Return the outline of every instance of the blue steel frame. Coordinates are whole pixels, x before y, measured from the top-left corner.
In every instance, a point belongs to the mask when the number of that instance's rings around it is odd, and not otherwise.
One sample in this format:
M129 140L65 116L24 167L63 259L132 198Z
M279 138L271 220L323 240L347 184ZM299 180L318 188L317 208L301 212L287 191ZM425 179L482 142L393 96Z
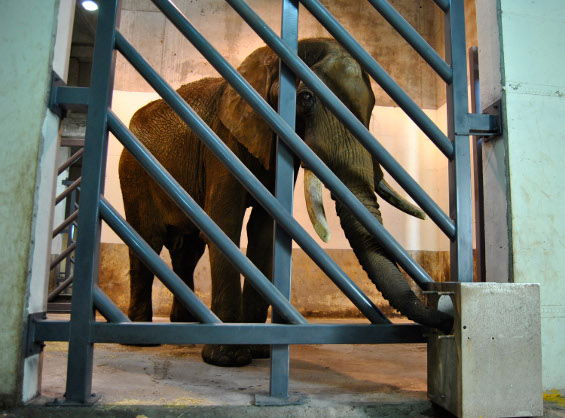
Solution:
M392 343L424 342L426 328L419 325L393 325L315 242L292 217L293 167L294 155L304 161L336 197L346 204L364 225L421 287L434 281L428 275L294 132L296 90L294 77L299 77L346 126L452 241L452 277L460 281L473 281L469 133L486 128L490 121L469 117L467 105L467 84L463 0L433 0L445 13L447 63L431 48L386 0L368 0L441 77L447 84L449 133L447 137L317 0L283 0L281 37L277 36L242 0L226 0L281 59L279 113L275 112L196 30L169 0L152 0L162 12L272 128L277 135L277 164L276 197L272 196L186 103L149 65L115 28L119 18L119 0L101 1L90 89L58 87L55 95L59 104L88 104L88 113L81 197L71 321L34 320L30 322L32 341L69 341L66 402L85 404L91 397L93 344L99 342L124 343L195 343L272 344L270 397L288 400L289 344ZM273 284L252 264L110 110L115 50L122 54L218 157L275 220ZM108 131L113 133L193 222L212 240L273 306L273 324L223 324L139 236L103 197L103 181ZM298 7L300 1L352 55L439 148L450 161L450 216L446 215L354 116L296 55L298 32ZM132 323L97 286L101 219L107 223L201 322L200 324ZM310 325L290 303L291 243L293 238L370 321L371 325ZM107 319L107 323L94 321L95 307Z

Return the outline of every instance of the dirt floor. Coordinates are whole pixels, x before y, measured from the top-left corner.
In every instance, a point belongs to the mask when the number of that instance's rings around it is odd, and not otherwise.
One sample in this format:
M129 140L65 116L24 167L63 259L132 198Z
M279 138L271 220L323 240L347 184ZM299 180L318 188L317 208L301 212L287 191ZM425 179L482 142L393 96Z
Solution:
M221 368L205 364L201 359L199 345L166 345L155 347L135 347L98 343L95 348L93 390L100 398L93 407L46 407L45 403L64 396L66 373L67 343L47 343L44 351L42 389L42 397L26 407L0 413L0 417L39 416L124 417L178 417L201 416L205 417L242 416L260 417L269 416L323 417L362 416L451 416L431 404L426 397L426 344L380 345L308 345L291 347L290 374L290 390L303 401L303 405L279 407L258 407L254 405L255 395L267 395L269 387L269 359L255 360L251 365L240 368ZM546 416L565 418L565 408L554 402L546 402Z

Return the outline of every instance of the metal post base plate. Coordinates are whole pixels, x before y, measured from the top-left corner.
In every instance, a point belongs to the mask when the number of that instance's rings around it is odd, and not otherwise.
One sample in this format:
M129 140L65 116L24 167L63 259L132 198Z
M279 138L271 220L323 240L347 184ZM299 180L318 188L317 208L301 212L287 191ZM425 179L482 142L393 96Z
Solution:
M88 407L94 405L100 398L101 400L101 395L92 394L90 398L86 402L68 401L63 398L56 398L52 401L46 403L45 406L48 407L58 407L62 406L69 407Z
M255 394L255 406L278 406L297 405L301 405L305 403L307 399L304 395L297 393L290 393L288 397L276 397L264 394Z

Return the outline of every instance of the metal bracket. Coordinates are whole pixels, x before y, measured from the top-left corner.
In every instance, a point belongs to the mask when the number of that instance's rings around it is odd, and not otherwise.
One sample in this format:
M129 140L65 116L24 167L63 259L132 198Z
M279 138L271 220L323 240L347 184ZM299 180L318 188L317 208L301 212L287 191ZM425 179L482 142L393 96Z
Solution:
M492 113L471 113L467 114L462 129L460 129L455 134L462 135L468 135L477 136L485 138L490 138L500 136L501 132L501 121L499 109L498 107L495 108L492 106Z
M53 71L52 73L51 90L49 96L48 108L62 120L66 115L66 110L79 110L84 111L87 109L89 98L89 88L83 87L72 87L66 86L65 82L59 77L57 73Z
M28 320L26 337L25 354L25 358L41 353L45 345L43 341L35 341L35 327L38 320L42 320L46 319L46 312L40 312L38 313L33 313L28 316Z
M498 133L493 135L478 135L483 137L484 142L487 142L495 138L500 136L502 132L502 110L501 101L500 99L495 102L482 111L486 114L494 116L498 119Z

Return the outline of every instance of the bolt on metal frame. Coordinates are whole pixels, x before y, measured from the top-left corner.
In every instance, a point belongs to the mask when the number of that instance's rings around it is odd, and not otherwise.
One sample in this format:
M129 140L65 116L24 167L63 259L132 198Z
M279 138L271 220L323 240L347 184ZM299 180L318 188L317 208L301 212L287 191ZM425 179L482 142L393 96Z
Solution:
M425 327L418 325L393 325L374 304L292 217L293 167L294 155L304 161L334 195L345 204L420 286L433 282L429 276L294 132L296 90L295 77L299 77L346 126L452 241L452 278L462 281L473 281L469 139L470 131L488 131L495 123L482 115L469 116L467 106L467 86L463 0L433 0L445 13L447 63L443 60L385 0L368 0L433 68L447 84L449 133L445 135L317 0L299 0L353 56L450 160L450 216L446 215L354 116L296 55L298 31L298 0L283 0L281 37L275 34L243 0L226 0L281 59L280 114L276 113L168 0L152 0L161 11L270 126L277 135L277 163L276 198L264 187L187 104L149 65L116 28L120 10L118 0L104 0L100 5L90 89L57 86L53 96L59 105L88 104L88 123L86 132L74 284L71 321L57 321L31 317L29 345L44 341L69 341L66 402L84 404L91 399L94 342L131 343L183 343L272 344L270 399L288 400L289 344L326 343L377 343L424 342ZM273 284L263 275L165 170L110 109L116 49L122 54L225 165L275 220ZM273 324L223 324L138 235L102 196L108 133L112 132L181 209L273 306ZM196 324L132 323L97 286L101 220L105 221L202 323ZM370 321L372 325L310 325L290 303L291 241L296 241ZM95 322L94 308L101 312L108 322Z

